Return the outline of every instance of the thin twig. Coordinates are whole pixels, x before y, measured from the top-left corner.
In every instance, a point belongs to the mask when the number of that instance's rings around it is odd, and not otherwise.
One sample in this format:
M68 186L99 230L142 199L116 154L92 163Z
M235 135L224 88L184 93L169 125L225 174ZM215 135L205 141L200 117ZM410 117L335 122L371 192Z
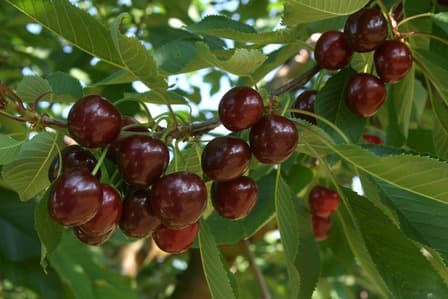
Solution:
M276 89L270 93L270 98L273 99L273 98L285 93L289 91L300 87L307 83L314 75L320 71L321 67L317 65L315 65L300 76L297 78L292 80L286 84Z
M246 239L247 240L243 240L243 243L246 254L248 258L250 267L254 274L259 288L261 293L261 298L266 299L270 299L272 298L270 294L265 281L263 275L258 267L255 262L255 258L253 253L250 248L250 241Z

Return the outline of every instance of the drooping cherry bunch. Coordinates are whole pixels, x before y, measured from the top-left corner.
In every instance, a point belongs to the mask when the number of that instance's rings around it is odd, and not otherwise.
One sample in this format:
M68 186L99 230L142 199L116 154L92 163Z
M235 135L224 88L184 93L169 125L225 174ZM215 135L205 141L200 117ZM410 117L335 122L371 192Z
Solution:
M331 215L335 212L338 207L340 202L340 198L337 192L333 190L320 185L316 185L318 186L313 187L309 194L309 204L312 216L312 224L313 230L316 240L320 241L325 240L328 236L331 226Z

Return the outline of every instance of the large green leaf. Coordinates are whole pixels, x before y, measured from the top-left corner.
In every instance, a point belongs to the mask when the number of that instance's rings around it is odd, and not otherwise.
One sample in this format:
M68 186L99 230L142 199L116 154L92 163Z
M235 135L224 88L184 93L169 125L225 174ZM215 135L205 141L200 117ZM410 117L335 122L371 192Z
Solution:
M435 23L436 24L448 34L448 12L443 12L436 14L432 15L432 17Z
M48 171L50 164L57 151L57 135L46 132L42 132L33 137L30 141L24 143L19 154L13 162L3 167L2 172L2 176L5 182L14 190L19 194L21 200L25 201L32 198L49 186Z
M434 147L436 152L439 157L443 159L448 160L448 105L444 102L441 101L430 94L430 98L434 115L433 139Z
M141 93L125 93L123 98L130 100L136 100L142 102L156 104L164 104L168 103L172 105L180 104L181 105L186 105L187 103L184 97L177 93L173 91L163 91L159 93L152 91Z
M20 151L21 146L24 142L22 141L18 141L7 135L1 134L0 135L0 165L5 165L11 163L16 157Z
M46 93L52 92L52 88L48 81L38 76L24 76L18 85L16 91L20 98L26 102L32 103L36 99L42 95ZM47 98L50 96L46 96L43 98Z
M61 72L56 72L49 75L47 79L51 86L53 92L57 97L57 99L63 98L64 96L68 96L72 99L76 100L83 97L83 89L80 82L76 79L68 74Z
M236 284L231 282L232 275L229 271L216 244L214 237L206 221L201 221L200 226L200 230L198 236L200 249L204 272L211 294L213 299L234 299L238 297L233 287Z
M349 15L364 7L369 1L367 0L334 0L330 1L326 0L287 0L285 3L283 23L287 25L291 25L307 23L339 16Z

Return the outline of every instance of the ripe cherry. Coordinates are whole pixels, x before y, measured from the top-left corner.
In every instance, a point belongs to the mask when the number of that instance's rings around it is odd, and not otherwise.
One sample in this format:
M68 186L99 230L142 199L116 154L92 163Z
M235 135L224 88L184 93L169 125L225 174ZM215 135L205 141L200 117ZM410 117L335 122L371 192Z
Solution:
M333 190L326 188L322 186L316 186L310 191L309 198L309 202L312 214L322 217L329 217L337 208L340 202L340 198L337 192Z
M330 218L326 218L320 217L316 215L312 215L312 222L313 232L315 237L317 241L322 241L326 239L327 239L329 232L331 228L331 220Z
M56 182L51 191L48 203L49 213L52 218L58 223L65 226L77 226L87 222L94 217L101 205L102 199L102 195L101 186L97 178L91 174L88 170L82 169L75 170L62 174Z
M448 6L448 0L439 0L437 1L439 5L446 6Z
M235 131L240 131L252 127L261 117L263 113L263 100L260 94L252 88L245 86L241 87L235 87L229 90L221 99L218 110L220 119L222 123L228 130Z
M67 123L70 136L77 141L80 145L91 148L102 147L110 143L117 138L120 132L121 124L121 115L117 109L106 99L97 95L90 95L81 99L74 104L69 113Z
M230 137L217 137L207 144L202 153L201 165L204 172L207 176L213 180L226 181L231 180L240 176L248 169L251 156L251 152L249 147L246 142L238 138Z
M384 83L376 77L366 73L360 73L352 76L346 86L346 97L347 105L352 112L364 118L374 115L382 105L386 98L386 88Z
M145 189L137 189L126 196L123 202L123 208L119 226L123 233L129 237L142 238L151 235L160 223L160 221L151 211L150 207L151 196L149 191Z
M374 62L377 74L384 82L389 83L394 83L399 81L404 78L411 68L413 59L410 51L408 47L403 42L395 40L388 40L376 49L374 55Z
M349 16L345 24L344 32L353 49L359 52L367 52L376 48L386 40L387 36L387 21L378 9L372 8L364 8Z
M253 154L260 162L272 164L283 162L285 160L292 154L296 147L298 142L298 133L295 124L290 120L284 117L276 115L263 116L250 130L250 146Z
M331 70L336 70L344 67L350 62L353 52L353 50L342 32L336 31L327 31L321 35L315 46L314 54L317 63L320 67L325 68Z
M317 91L315 90L306 90L297 97L292 107L292 108L312 112L314 112L314 103L317 95ZM296 118L299 118L304 119L311 123L316 124L316 119L312 116L306 115L301 113L293 112L292 111L291 115Z
M125 181L130 185L143 186L148 186L152 184L163 174L167 167L169 160L169 151L165 144L161 141L148 136L140 135L133 135L119 141L118 167Z
M249 214L256 202L258 195L258 187L255 181L248 177L240 177L233 180L225 182L214 182L212 186L211 194L213 206L217 213L226 218L236 220L243 218Z
M83 231L80 227L74 227L73 230L74 235L76 236L78 240L85 244L89 245L96 246L100 245L105 242L112 236L115 231L115 226L110 229L110 230L100 234L88 234Z
M177 172L162 177L152 186L151 195L152 193L151 208L155 215L160 218L161 222L165 225L173 229L178 229L183 228L197 221L204 210L206 206L207 194L205 185L201 178L195 174L187 172Z
M162 224L157 228L153 235L154 241L160 249L166 252L178 254L183 252L187 250L193 243L196 238L199 228L198 221L188 226L178 230L174 230Z
M110 186L105 184L101 184L102 196L102 200L101 205L96 214L93 218L84 224L78 227L87 234L91 235L94 234L103 234L109 231L118 224L121 216L122 210L122 205L121 198L119 194L114 188Z
M76 169L80 169L79 168L88 170L90 173L95 168L97 161L94 155L89 151L83 148L78 145L71 145L63 149L60 154L62 159L61 172L62 173ZM52 182L57 178L59 167L59 155L56 155L53 160L49 168L48 175L50 182ZM101 174L99 170L96 176L100 178Z
M384 142L381 138L375 135L368 134L364 134L363 137L363 138L367 143L379 145L383 144Z

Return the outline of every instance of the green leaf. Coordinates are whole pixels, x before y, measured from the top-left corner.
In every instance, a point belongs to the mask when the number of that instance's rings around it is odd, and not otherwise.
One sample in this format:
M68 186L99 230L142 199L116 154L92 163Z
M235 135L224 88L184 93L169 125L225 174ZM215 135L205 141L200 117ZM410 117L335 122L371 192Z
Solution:
M339 16L350 15L362 8L370 1L366 0L334 0L330 1L326 0L287 0L285 2L283 23L286 25L291 25L307 23Z
M2 176L7 184L18 193L21 200L24 201L28 200L32 198L49 186L48 173L48 169L51 162L57 151L57 135L47 132L43 132L35 136L23 145L19 154L13 162L3 167L2 172Z
M15 139L7 135L1 134L0 135L0 165L5 165L11 163L16 157L20 151L20 149L24 141L18 141Z
M92 86L103 86L119 84L123 84L130 83L134 81L139 80L136 77L125 70L120 70L113 73L107 77L100 81L91 85Z
M432 18L435 24L439 26L442 29L448 34L448 12L443 12L436 14L432 15Z
M316 113L326 118L342 130L352 142L357 142L363 131L366 121L365 119L352 113L348 108L346 104L345 90L345 86L350 77L356 73L352 68L346 68L334 76L329 79L325 85L317 94L315 105ZM319 126L323 128L331 136L336 140L341 140L341 137L331 128L318 120Z
M201 220L199 233L198 235L200 251L203 264L204 273L213 299L229 299L236 298L236 293L232 286L233 285L231 281L233 277L229 271L215 242L214 237L206 222Z
M50 194L50 189L45 194L40 200L35 209L34 218L34 225L40 240L41 244L41 264L45 272L47 264L46 261L47 256L51 254L57 247L61 239L63 231L63 227L56 223L50 216L48 210L48 202Z
M16 92L19 97L26 102L31 103L36 99L42 95L46 93L53 92L50 83L46 80L38 76L24 76L22 80L18 84ZM50 95L46 95L44 98L48 99Z
M83 97L83 90L81 85L79 81L73 77L68 74L61 72L55 72L48 76L47 79L51 86L53 92L58 99L63 97L68 96L75 101Z
M448 292L447 286L429 262L422 254L417 246L406 238L395 225L392 221L367 199L359 196L350 191L346 191L345 195L348 199L369 251L378 269L395 298L443 298Z
M165 104L176 105L176 104L183 105L187 105L188 103L184 97L173 91L165 91L158 93L151 91L141 93L125 93L124 96L125 99L141 101L142 102L154 104L161 104L161 105Z
M448 160L448 105L431 95L430 98L434 115L433 140L435 150L437 154L441 159Z

